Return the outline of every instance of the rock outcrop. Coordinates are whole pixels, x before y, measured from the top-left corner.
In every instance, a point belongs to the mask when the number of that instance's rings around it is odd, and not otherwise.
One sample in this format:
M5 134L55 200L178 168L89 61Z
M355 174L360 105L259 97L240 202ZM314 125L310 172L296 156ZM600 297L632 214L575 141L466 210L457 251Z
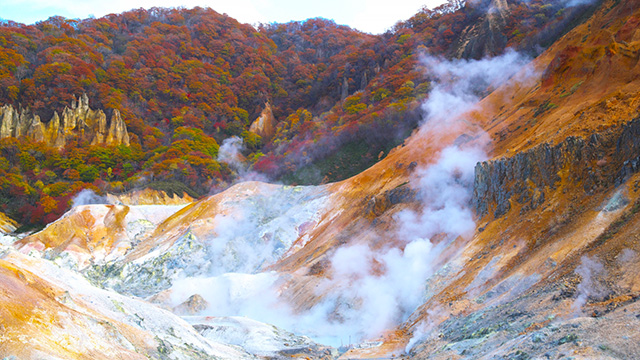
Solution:
M475 167L474 206L477 213L481 217L492 213L497 219L511 210L513 200L522 205L524 211L533 209L542 204L551 192L561 183L580 184L586 194L591 194L599 189L612 185L618 185L640 169L640 119L636 119L623 126L620 130L591 135L588 139L577 137L569 137L558 145L542 144L528 151L519 153L514 156L480 163Z
M61 115L56 112L48 122L42 122L39 116L32 113L29 109L17 110L12 105L6 105L0 108L0 138L13 137L27 137L34 141L42 141L53 147L63 147L70 136L78 136L92 144L129 145L129 136L124 122L118 110L114 110L111 119L107 122L107 117L102 110L92 110L89 106L88 96L84 93L77 101L73 101L70 108L66 106Z
M273 114L272 110L271 105L267 102L264 109L261 114L251 125L249 131L254 133L262 137L266 141L270 140L275 134L276 130L276 126L277 122Z
M116 194L106 194L107 199L110 204L137 205L185 205L195 201L195 199L186 193L182 193L181 195L175 193L170 195L163 191L148 188L144 189L131 191L123 194L114 195Z
M374 218L381 215L390 208L395 205L403 203L409 203L415 201L418 196L417 191L407 186L402 186L386 191L383 193L376 196L370 196L364 199L367 203L365 210L366 217Z
M206 310L209 304L202 296L198 294L193 294L195 295L190 296L187 300L173 309L173 313L180 315L195 315L202 311Z
M14 221L5 215L4 213L0 212L0 234L7 234L12 232L16 230L18 226L18 224Z
M478 59L488 56L493 56L501 52L505 48L507 41L506 37L502 35L502 31L507 22L506 20L509 14L509 7L506 0L491 0L488 5L486 1L481 1L476 4L468 2L466 6L472 6L476 8L475 10L486 12L482 19L473 23L464 29L455 48L455 57L460 58L471 58Z

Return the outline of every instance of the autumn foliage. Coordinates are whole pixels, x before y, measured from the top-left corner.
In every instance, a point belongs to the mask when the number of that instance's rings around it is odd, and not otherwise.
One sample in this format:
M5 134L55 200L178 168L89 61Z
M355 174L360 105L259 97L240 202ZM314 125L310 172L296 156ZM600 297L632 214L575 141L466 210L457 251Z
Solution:
M62 150L20 139L0 140L0 209L24 224L43 224L52 221L68 209L71 197L82 188L91 188L100 193L123 191L155 181L181 182L202 195L231 183L237 174L227 163L217 161L219 146L227 137L238 136L245 140L247 165L274 178L286 178L295 182L304 181L294 175L346 149L357 149L361 167L373 164L382 153L401 142L420 121L419 104L428 94L431 78L419 59L424 54L451 56L464 29L484 15L486 2L475 2L473 6L453 0L434 10L425 9L383 34L371 35L319 18L283 24L260 25L256 28L210 9L140 9L96 19L77 20L54 17L31 26L8 21L0 23L0 105L11 104L16 108L28 107L45 120L69 105L78 94L88 94L92 108L120 111L131 135L131 147L90 146L78 140L69 142ZM503 31L507 46L532 49L531 39L558 35L566 15L559 1L510 1L511 16ZM248 131L251 122L257 118L268 100L278 122L276 136L266 143ZM357 169L346 164L333 164L305 182L342 179Z

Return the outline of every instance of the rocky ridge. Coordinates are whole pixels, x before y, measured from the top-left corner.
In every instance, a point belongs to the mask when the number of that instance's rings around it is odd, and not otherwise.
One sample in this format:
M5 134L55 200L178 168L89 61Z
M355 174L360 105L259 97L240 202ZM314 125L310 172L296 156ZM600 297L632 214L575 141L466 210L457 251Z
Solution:
M109 122L105 113L101 110L95 111L90 108L87 95L83 94L77 101L73 101L70 107L65 107L61 115L56 112L48 122L42 122L39 115L33 113L28 109L16 109L11 105L5 105L0 108L0 138L13 137L27 137L32 140L45 142L47 145L60 148L65 145L69 137L76 136L93 144L124 145L129 145L129 137L126 126L118 110L114 110Z
M576 186L581 185L585 195L589 195L600 189L613 185L620 185L631 175L640 169L640 144L638 138L640 131L640 119L635 119L618 130L614 129L604 133L592 135L586 139L579 137L570 137L555 146L547 143L509 157L505 157L476 164L475 172L474 195L474 208L480 217L490 214L498 219L511 209L513 200L522 205L524 211L534 209L543 203L550 192L555 190L559 182L566 181Z

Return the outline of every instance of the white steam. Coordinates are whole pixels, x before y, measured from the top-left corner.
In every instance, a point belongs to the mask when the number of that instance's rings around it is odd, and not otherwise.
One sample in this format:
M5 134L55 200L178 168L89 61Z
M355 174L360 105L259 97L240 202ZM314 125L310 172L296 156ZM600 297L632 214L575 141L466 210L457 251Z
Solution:
M429 72L435 79L435 83L423 108L426 113L426 120L436 123L429 128L438 127L446 129L445 121L457 117L470 110L477 104L481 97L485 95L491 90L509 81L522 82L533 77L534 73L531 67L524 67L531 60L508 48L504 55L478 60L467 60L463 59L448 61L438 57L426 56L422 60Z
M413 332L412 336L407 344L405 348L405 353L409 353L415 348L413 347L423 341L427 338L431 331L437 324L434 320L442 317L443 310L439 306L431 309L427 310L427 319L415 326Z
M174 306L184 301L184 294L198 294L208 301L208 307L205 311L208 316L227 316L231 313L235 316L243 316L271 323L278 323L278 318L283 313L276 312L278 299L275 291L278 275L274 273L245 274L241 273L226 273L218 276L187 278L176 282L172 288L171 301Z
M331 288L340 290L340 300L349 302L352 306L339 308L339 315L351 330L354 338L373 337L405 320L424 300L425 282L434 273L437 260L448 242L444 241L435 246L429 239L436 234L445 234L447 241L472 232L475 228L469 203L473 184L473 170L476 163L486 158L483 152L475 148L464 150L457 147L449 147L442 151L436 163L416 172L417 176L413 181L417 186L423 200L423 207L419 212L405 211L396 214L397 228L396 237L405 245L401 248L394 247L375 251L364 245L355 245L338 249L331 261L333 275L320 290L328 292Z
M475 229L472 210L469 206L471 199L475 164L488 158L485 153L479 146L463 148L452 146L442 150L438 162L424 169L418 169L415 180L418 184L423 200L424 207L421 212L407 211L400 212L395 218L400 224L400 236L410 241L422 238L429 238L436 234L442 233L455 237L467 234Z
M218 151L218 161L227 163L233 168L237 170L246 170L246 164L242 161L244 157L243 158L242 152L245 148L244 149L243 139L236 136L231 137L223 140L222 144Z
M487 156L484 150L488 137L483 134L473 134L477 140L467 145L453 145L442 149L433 163L416 171L410 185L418 191L422 207L417 211L406 210L395 215L397 226L396 239L400 241L400 246L374 250L367 245L358 244L338 249L331 260L332 276L318 287L320 293L334 293L321 304L322 308L330 310L334 327L341 326L332 333L339 336L346 332L356 340L380 335L383 331L401 323L424 301L425 284L434 272L443 249L454 239L460 236L467 237L473 233L475 224L470 204L476 163L486 160ZM458 131L450 120L472 109L484 93L509 81L519 82L532 78L533 72L522 68L529 60L510 50L505 55L491 59L447 61L431 57L423 59L435 80L433 89L423 107L427 116L420 131L438 134ZM436 245L429 240L436 234L445 239Z
M276 230L272 234L284 233L300 222L286 220L300 213L300 208L278 213L273 211L273 203L267 206L272 217L258 221L249 210L242 218L229 217L225 226L210 244L209 254L224 254L211 263L212 268L206 276L175 281L171 300L175 306L197 292L205 297L211 306L200 315L231 316L244 315L302 334L311 336L318 341L335 346L350 339L357 341L378 336L384 331L400 324L425 300L425 284L442 263L439 259L447 245L456 238L470 236L476 228L470 204L476 162L486 160L486 134L467 134L473 142L446 146L435 155L431 164L415 170L409 185L420 195L421 203L418 210L400 212L395 215L396 229L390 235L397 241L384 241L381 234L367 234L380 241L371 242L384 245L375 247L367 243L354 243L336 249L329 261L328 278L317 279L316 295L323 300L303 313L295 313L279 295L281 285L287 281L286 275L259 273L284 253L276 248L279 241L262 229L266 221ZM433 78L433 90L424 105L426 116L420 131L435 134L462 132L453 125L453 120L473 108L484 94L508 81L523 81L533 74L522 67L528 60L509 50L504 56L476 61L448 61L436 58L424 58ZM221 145L219 159L232 164L242 144L235 139ZM427 335L428 325L410 346ZM250 251L277 255L273 256L252 255ZM228 270L246 274L227 274ZM250 237L257 233L263 234L258 238ZM437 234L439 242L431 241ZM235 251L238 247L247 251Z
M437 260L450 241L460 236L467 237L473 233L475 224L470 204L473 186L475 164L488 158L484 150L488 137L483 134L474 134L476 141L466 145L452 145L441 150L434 163L417 170L411 181L412 187L418 191L422 207L417 211L404 210L395 215L397 225L396 238L404 245L375 251L364 245L354 245L337 250L331 261L333 275L320 290L337 289L333 304L324 307L337 309L335 313L343 320L343 327L349 327L354 338L373 337L405 320L424 300L425 283L436 270ZM421 131L439 134L458 131L451 120L472 109L484 93L509 81L522 81L532 78L533 72L522 68L529 60L510 50L504 55L491 59L446 61L438 58L428 57L423 60L435 79L433 89L423 107L426 115ZM444 239L435 246L430 239L437 234ZM340 301L347 302L350 306L340 306Z
M259 181L268 182L268 179L262 174L250 170L245 158L242 153L246 150L243 139L236 136L233 136L224 140L223 141L218 151L218 155L217 160L228 164L238 175L234 183L237 183L247 181Z
M385 330L396 325L405 320L408 316L422 301L424 289L424 280L432 274L434 269L432 265L442 249L434 249L429 239L418 239L406 245L404 249L392 248L382 251L374 251L365 245L355 245L338 249L331 262L333 271L332 277L326 280L319 289L322 294L338 288L340 296L330 300L343 329L349 329L348 333L355 339L378 336ZM342 302L346 302L346 306L340 306ZM375 268L380 267L380 274Z
M597 279L606 273L604 266L596 259L584 255L581 259L581 264L575 269L575 273L581 277L581 281L577 287L577 296L571 307L575 316L582 311L582 308L590 298L596 298L603 297L606 291Z
M485 153L476 146L465 148L451 146L442 150L435 163L417 171L412 183L422 198L422 208L418 211L403 211L396 214L397 230L394 237L400 241L400 246L374 250L364 243L338 248L331 260L331 276L317 288L319 294L330 294L320 306L328 310L329 328L336 337L333 342L350 337L357 341L378 336L385 331L405 321L425 299L425 284L437 269L438 259L450 241L458 237L471 235L475 227L472 211L469 206L471 198L475 164L486 159ZM445 239L436 245L429 239L438 233Z
M318 290L326 293L333 289L333 296L326 299L322 306L327 309L333 309L332 315L340 320L342 332L334 332L337 336L347 330L354 339L368 338L380 335L383 331L401 323L424 301L425 283L436 270L437 259L450 241L460 236L469 236L476 229L470 204L476 163L487 159L484 148L487 137L475 134L477 140L471 145L452 145L441 150L434 163L416 171L411 184L422 200L421 208L417 211L406 210L396 214L396 237L400 242L400 247L373 250L368 245L358 244L338 249L331 261L332 275ZM446 61L440 58L426 57L424 61L434 79L433 89L423 107L426 115L421 132L434 132L438 134L456 130L450 121L473 108L485 92L510 80L521 81L530 77L531 73L525 70L516 75L529 60L510 50L505 55L491 59ZM435 245L430 240L435 234L442 235L444 240Z
M73 207L85 205L102 204L107 204L109 203L106 197L98 195L93 191L88 189L83 189L72 199Z

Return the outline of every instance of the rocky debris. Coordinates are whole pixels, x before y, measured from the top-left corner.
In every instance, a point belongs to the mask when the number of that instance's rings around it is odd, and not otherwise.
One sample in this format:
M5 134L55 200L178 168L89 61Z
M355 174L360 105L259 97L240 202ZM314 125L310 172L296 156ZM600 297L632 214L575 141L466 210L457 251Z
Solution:
M528 151L518 153L514 156L478 163L475 170L474 192L473 203L476 213L481 217L491 213L496 219L506 214L511 208L514 201L522 205L524 211L534 209L544 203L549 194L557 189L560 183L581 185L586 194L591 194L610 185L620 185L631 175L640 169L640 119L636 119L623 126L620 130L591 135L588 139L577 137L569 137L558 145L542 144Z
M558 314L557 303L546 300L558 290L548 287L512 301L484 309L450 317L424 337L421 342L410 350L407 358L434 359L466 358L501 359L556 359L574 356L584 359L636 359L640 354L640 345L636 340L640 335L638 326L640 322L634 315L640 305L638 301L629 301L599 317L575 315L569 316Z
M273 114L271 106L269 102L267 102L264 109L261 114L251 125L249 131L258 135L262 137L266 141L270 140L275 134L276 130L276 126L277 122Z
M170 288L177 274L199 275L207 269L205 262L193 260L210 258L206 247L189 232L165 251L161 253L152 252L152 256L148 256L141 261L129 262L115 261L104 264L95 264L84 271L84 276L95 285L100 287L114 290L118 293L137 296L143 298L148 297Z
M211 317L197 318L186 318L201 335L216 342L239 346L249 353L265 359L289 359L293 358L316 359L332 359L337 358L338 354L336 349L316 343L305 336L299 336L272 325L263 323L245 317Z
M34 141L42 141L53 147L63 147L70 136L79 136L92 144L129 145L129 136L124 122L118 110L114 110L111 119L107 122L107 117L102 110L95 111L90 108L87 95L83 94L77 101L73 101L70 108L66 106L61 115L56 112L49 121L43 123L38 115L32 113L28 108L18 111L10 105L6 105L0 108L0 138L13 137L27 137Z
M204 310L210 305L202 296L198 294L193 294L195 295L190 296L186 301L179 305L173 308L173 313L180 315L195 315Z

